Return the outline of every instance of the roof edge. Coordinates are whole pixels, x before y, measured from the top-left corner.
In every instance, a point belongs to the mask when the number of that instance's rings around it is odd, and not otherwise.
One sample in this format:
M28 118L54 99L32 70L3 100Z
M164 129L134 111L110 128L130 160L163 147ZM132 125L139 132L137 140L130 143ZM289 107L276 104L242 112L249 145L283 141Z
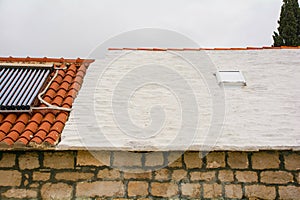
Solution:
M238 47L224 48L146 48L148 47L144 48L114 48L116 47L109 48L107 49L111 51L116 50L120 51L121 50L132 50L137 51L135 50L146 51L192 51L211 50L232 50L230 51L237 50L259 50L272 49L276 50L281 49L300 49L300 46L288 46L274 47L265 46L261 47L246 47L242 48Z
M30 56L24 57L14 57L11 56L7 57L0 57L0 62L37 62L43 63L48 62L68 63L79 63L77 64L85 63L89 64L94 62L96 60L92 59L88 59L78 58L74 59L64 58L58 58L38 57L28 57Z

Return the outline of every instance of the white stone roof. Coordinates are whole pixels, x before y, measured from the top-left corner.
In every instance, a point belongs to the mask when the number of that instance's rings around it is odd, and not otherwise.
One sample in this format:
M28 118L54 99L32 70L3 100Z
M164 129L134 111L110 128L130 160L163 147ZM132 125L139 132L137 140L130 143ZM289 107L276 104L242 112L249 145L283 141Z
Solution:
M105 59L98 60L90 66L84 79L84 83L74 104L72 113L62 134L62 140L57 149L86 149L147 151L190 150L238 150L245 151L268 150L300 150L300 50L248 50L246 51L182 51L178 52L166 51L110 51ZM213 74L218 70L241 70L247 82L247 86L219 86ZM130 89L136 84L136 89L131 91L130 98L126 98ZM156 109L158 104L164 109L164 113ZM141 79L152 83L142 85ZM144 71L137 71L142 68L149 74L141 75ZM193 92L193 99L188 91L191 87ZM195 127L195 115L198 122ZM190 87L185 89L185 82ZM133 124L123 125L129 122ZM174 73L169 73L168 69ZM164 83L168 85L163 87Z

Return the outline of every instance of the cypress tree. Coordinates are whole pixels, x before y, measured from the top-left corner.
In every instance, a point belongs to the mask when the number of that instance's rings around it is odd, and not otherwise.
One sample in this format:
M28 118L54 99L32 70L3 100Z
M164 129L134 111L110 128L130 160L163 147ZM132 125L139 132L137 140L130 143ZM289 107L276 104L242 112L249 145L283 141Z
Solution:
M274 32L273 38L274 42L273 46L277 47L280 46L300 46L300 10L298 0L283 0L283 4L281 8L281 12L279 21L278 22L279 25L278 29L278 33Z

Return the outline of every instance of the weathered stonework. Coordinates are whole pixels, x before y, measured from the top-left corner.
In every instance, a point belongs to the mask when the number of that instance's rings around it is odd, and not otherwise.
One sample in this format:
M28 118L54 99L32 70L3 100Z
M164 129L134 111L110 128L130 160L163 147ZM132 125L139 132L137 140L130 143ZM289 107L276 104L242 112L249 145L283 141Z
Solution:
M38 151L24 152L0 152L0 199L112 199L116 200L135 199L155 199L235 199L300 199L300 179L299 158L300 152L284 151L238 152L211 152L205 157L201 157L206 153L200 152L187 152L183 154L176 152L160 152L156 153L138 152L112 152L102 151L90 153L86 151Z

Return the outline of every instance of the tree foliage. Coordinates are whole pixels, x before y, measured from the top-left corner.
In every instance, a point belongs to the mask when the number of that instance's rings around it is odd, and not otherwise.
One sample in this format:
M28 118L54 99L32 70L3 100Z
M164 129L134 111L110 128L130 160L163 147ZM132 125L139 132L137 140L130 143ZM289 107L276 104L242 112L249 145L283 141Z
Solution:
M278 33L274 32L273 38L274 42L273 46L277 47L278 46L300 46L300 10L298 0L283 0L283 4L281 8L280 18L278 22L279 26L278 29Z

